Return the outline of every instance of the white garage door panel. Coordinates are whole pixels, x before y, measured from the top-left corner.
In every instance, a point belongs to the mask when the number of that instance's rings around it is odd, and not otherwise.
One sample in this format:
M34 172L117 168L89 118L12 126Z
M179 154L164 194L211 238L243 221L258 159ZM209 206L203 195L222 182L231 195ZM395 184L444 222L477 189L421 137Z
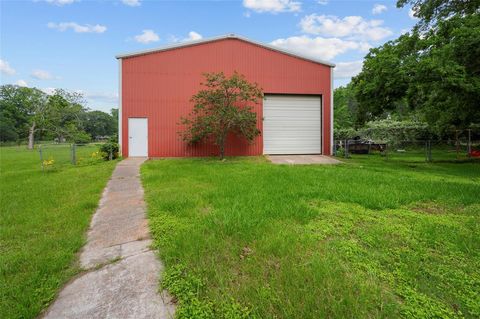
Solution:
M264 150L264 154L317 154L321 153L321 98L318 96L313 97L303 96L297 96L265 95L264 108L263 112L264 116L263 128Z

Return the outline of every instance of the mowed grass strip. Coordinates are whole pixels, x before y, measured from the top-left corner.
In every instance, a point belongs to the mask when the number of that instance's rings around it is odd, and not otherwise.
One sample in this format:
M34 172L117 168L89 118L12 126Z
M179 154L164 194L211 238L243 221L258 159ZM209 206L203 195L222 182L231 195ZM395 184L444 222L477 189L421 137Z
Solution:
M480 311L480 165L476 163L414 164L368 157L352 159L338 166L278 166L268 163L262 158L230 158L223 162L213 159L170 159L150 161L142 166L142 177L146 192L149 220L155 243L166 266L163 285L177 297L178 309L177 316L181 318L238 318L247 317L270 318L427 318L479 318Z
M69 146L64 146L49 150L46 154L55 160L57 168L50 168L42 174L38 151L29 151L22 147L0 147L0 318L34 318L54 297L61 285L79 270L75 263L76 254L85 242L85 234L91 217L95 210L102 191L116 163L89 159L91 153L98 149L94 146L86 146L78 148L78 158L82 164L75 166L68 164Z

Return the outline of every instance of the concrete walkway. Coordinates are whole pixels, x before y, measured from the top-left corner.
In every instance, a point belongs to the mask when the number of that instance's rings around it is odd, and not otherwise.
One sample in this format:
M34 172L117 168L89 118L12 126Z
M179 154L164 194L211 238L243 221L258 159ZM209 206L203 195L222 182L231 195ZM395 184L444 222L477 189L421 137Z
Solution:
M45 313L43 318L173 318L175 309L167 293L158 293L159 276L162 270L162 265L156 257L156 253L150 249L151 240L149 234L145 213L146 209L143 197L143 189L139 176L140 165L144 162L145 158L128 158L118 164L104 192L98 208L92 220L87 242L80 255L80 264L86 271L65 286L55 301Z
M342 163L342 162L332 157L321 155L269 155L268 158L272 163L277 164L288 164L293 165L304 164L302 165L309 164L338 164Z

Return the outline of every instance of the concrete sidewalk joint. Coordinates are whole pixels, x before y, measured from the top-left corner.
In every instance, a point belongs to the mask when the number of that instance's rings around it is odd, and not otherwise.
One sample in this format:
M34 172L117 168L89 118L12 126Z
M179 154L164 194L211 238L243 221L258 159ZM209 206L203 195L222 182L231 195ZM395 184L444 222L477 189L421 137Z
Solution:
M89 271L82 274L64 287L55 301L44 314L45 318L174 318L175 307L170 296L166 292L158 293L158 284L163 266L156 256L156 252L152 250L147 221L143 187L140 180L140 167L146 158L129 158L118 163L104 191L96 212L92 219L86 243L80 254L80 264L82 268Z

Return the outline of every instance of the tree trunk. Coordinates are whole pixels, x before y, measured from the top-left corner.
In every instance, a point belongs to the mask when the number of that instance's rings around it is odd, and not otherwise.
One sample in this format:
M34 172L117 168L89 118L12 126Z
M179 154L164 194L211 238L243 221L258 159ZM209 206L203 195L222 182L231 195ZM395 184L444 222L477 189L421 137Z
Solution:
M28 149L31 150L34 148L34 140L35 126L36 126L35 122L33 122L29 130L28 143Z
M223 139L220 145L219 144L220 148L220 160L223 160L224 159L225 151L225 142Z
M225 156L225 151L226 135L228 134L224 133L223 134L220 138L218 145L219 145L220 156L220 160L223 160Z

